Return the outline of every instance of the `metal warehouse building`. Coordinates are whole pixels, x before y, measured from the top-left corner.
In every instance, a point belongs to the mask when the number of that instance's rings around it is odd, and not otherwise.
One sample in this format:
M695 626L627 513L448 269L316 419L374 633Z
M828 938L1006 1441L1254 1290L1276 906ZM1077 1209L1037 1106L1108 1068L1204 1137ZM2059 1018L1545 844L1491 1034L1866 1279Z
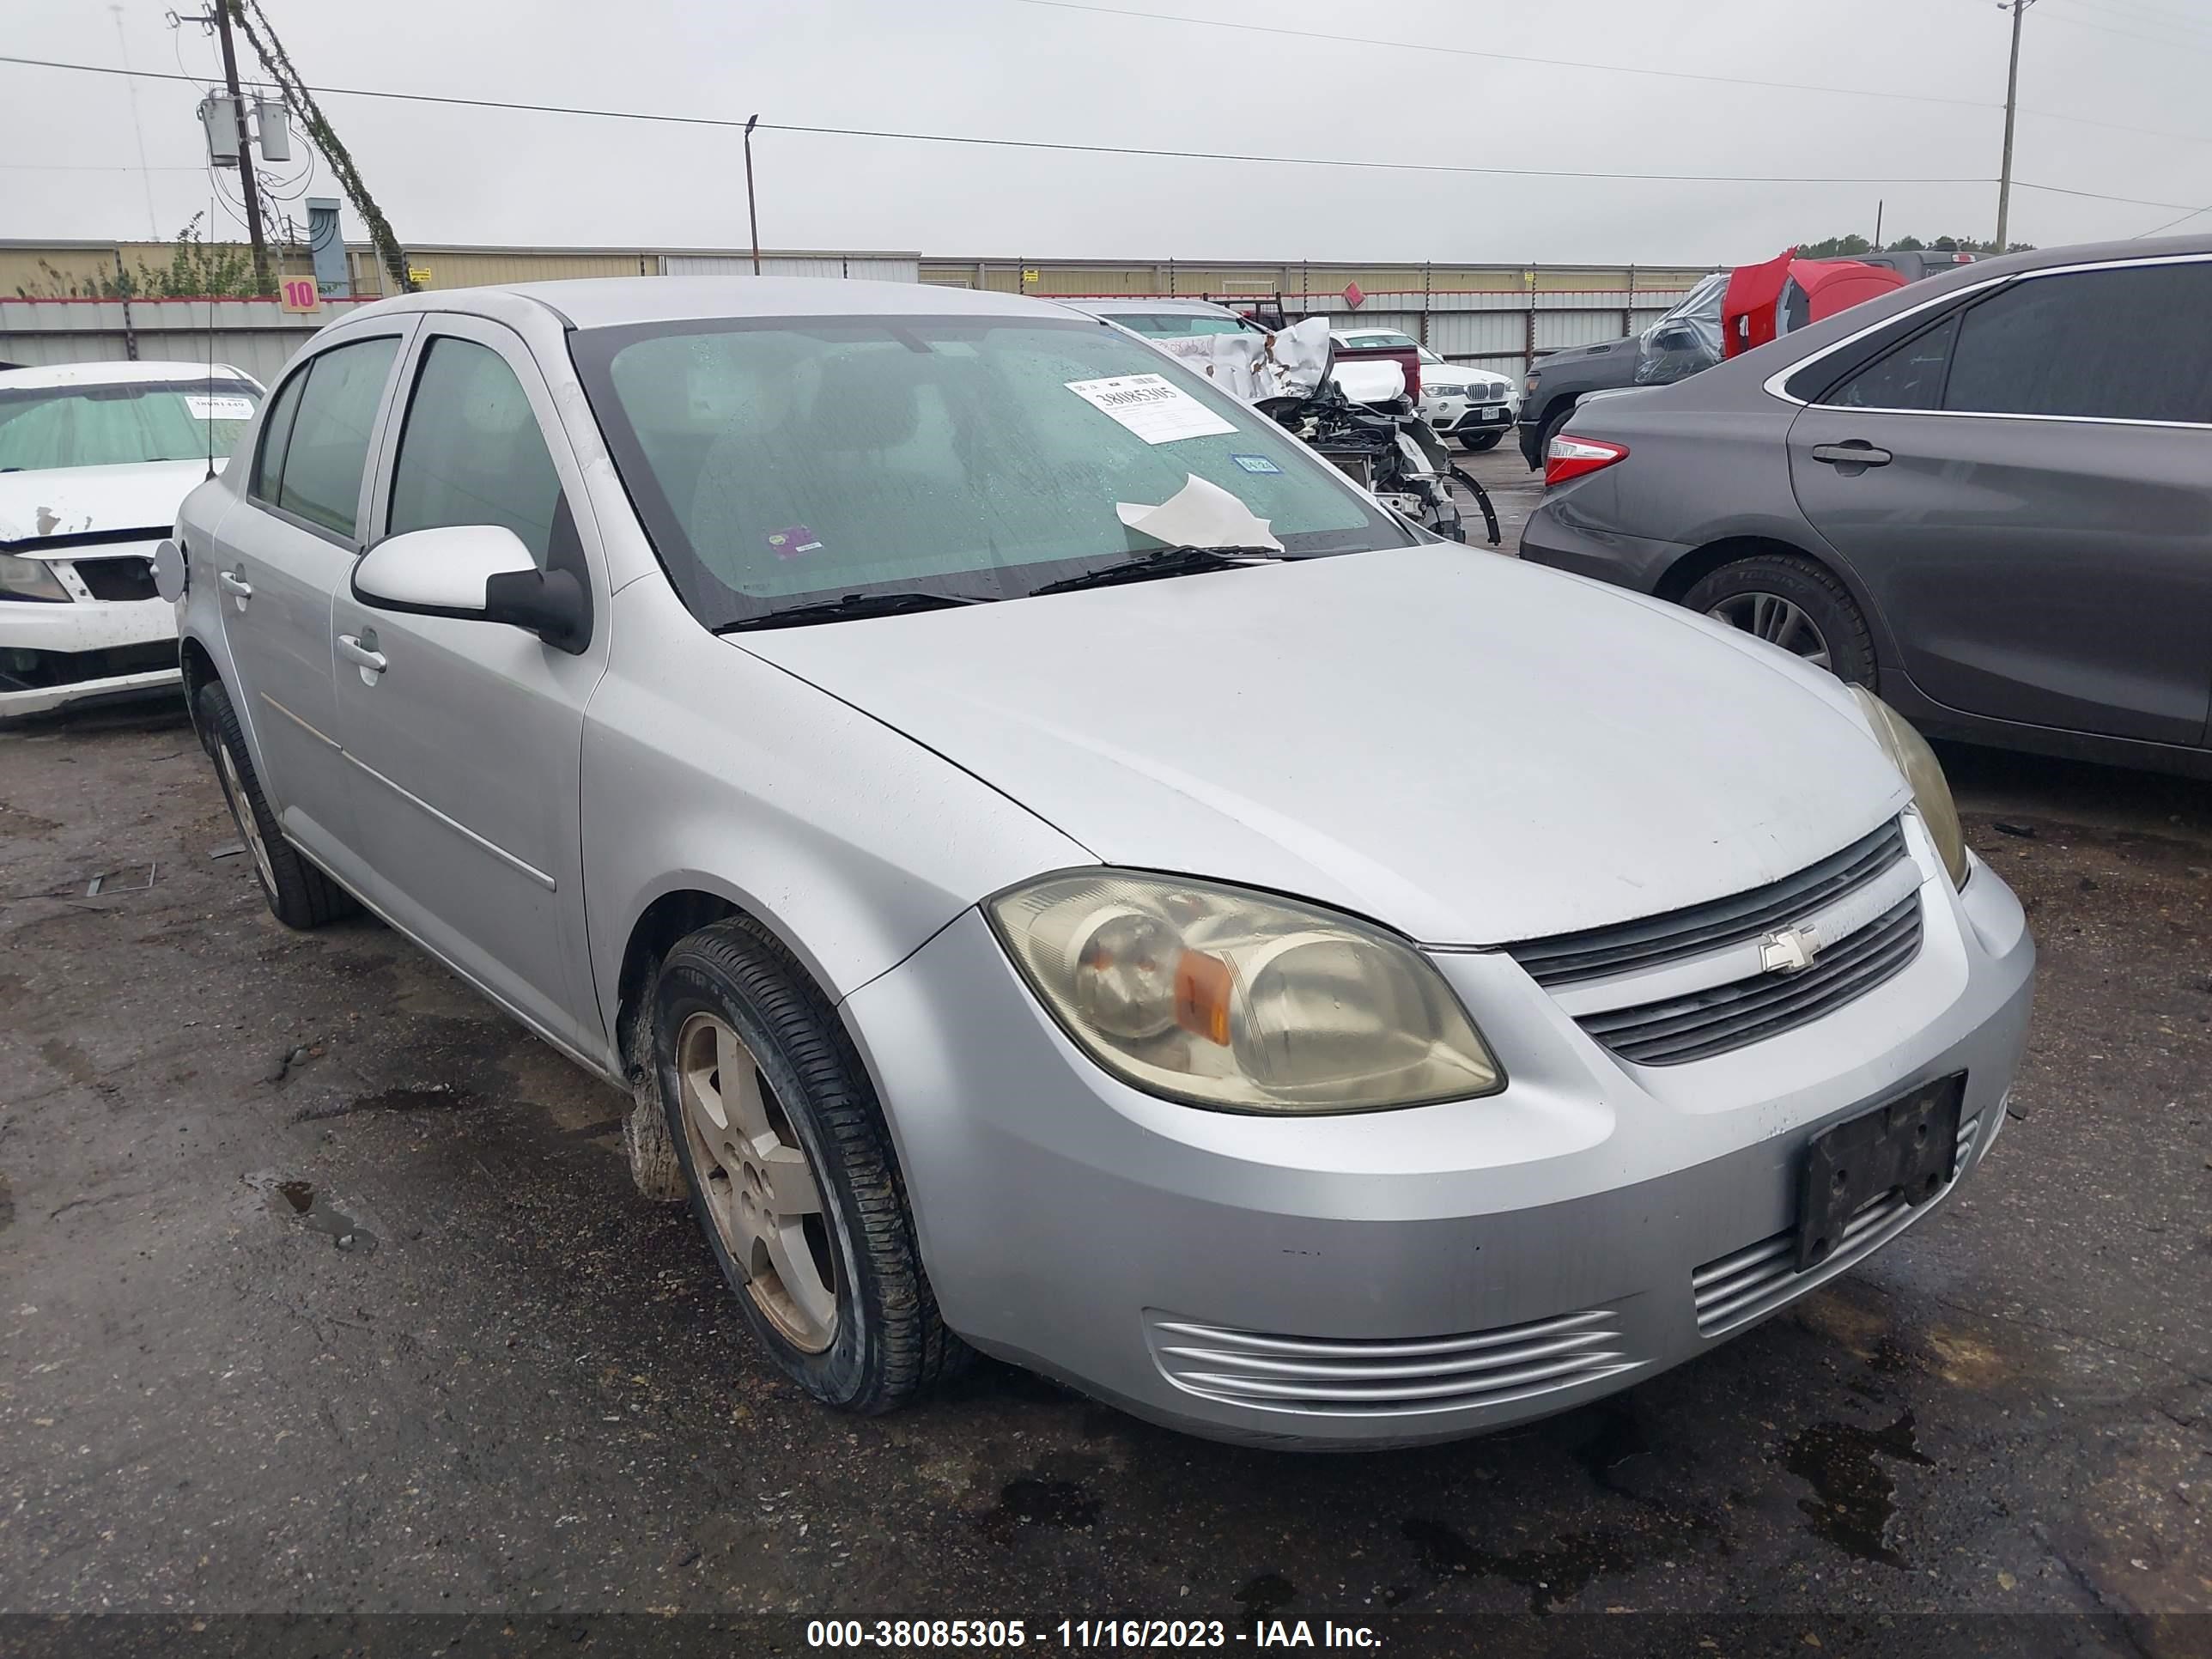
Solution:
M1049 297L1165 295L1213 298L1232 303L1279 296L1288 313L1404 331L1449 359L1517 370L1547 351L1634 332L1657 318L1703 270L1609 266L951 258L895 251L776 251L761 255L762 274L915 282ZM353 297L337 298L325 284L326 309L317 317L287 315L272 301L119 301L97 298L121 271L167 264L170 246L148 243L0 241L0 362L33 364L125 357L204 356L211 319L220 357L267 380L316 326L340 311L388 292L389 279L366 244L348 245L344 260ZM415 244L404 257L416 285L432 289L575 277L751 273L747 251L640 248L562 249ZM304 250L286 250L278 262L285 274L310 274Z

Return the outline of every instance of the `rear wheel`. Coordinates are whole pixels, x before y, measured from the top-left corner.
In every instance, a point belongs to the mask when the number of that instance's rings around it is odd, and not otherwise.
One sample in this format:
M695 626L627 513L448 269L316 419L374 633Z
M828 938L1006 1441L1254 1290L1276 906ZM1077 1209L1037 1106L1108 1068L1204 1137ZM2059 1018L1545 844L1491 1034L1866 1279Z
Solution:
M1682 596L1684 605L1755 635L1851 683L1872 686L1875 678L1875 661L1869 626L1850 594L1831 572L1810 560L1792 555L1770 554L1735 562L1709 573Z
M255 773L234 708L221 681L210 681L199 690L196 712L200 730L205 733L227 801L270 911L288 927L307 930L356 912L357 902L325 873L304 859L283 835Z
M1503 434L1502 429L1492 429L1461 435L1460 441L1463 447L1469 453L1483 453L1497 447Z
M748 917L708 926L677 944L663 965L653 998L653 1056L670 1133L699 1220L749 1327L776 1364L817 1399L839 1408L871 1414L894 1409L957 1366L969 1352L939 1320L883 1115L856 1052L830 1006L780 943Z

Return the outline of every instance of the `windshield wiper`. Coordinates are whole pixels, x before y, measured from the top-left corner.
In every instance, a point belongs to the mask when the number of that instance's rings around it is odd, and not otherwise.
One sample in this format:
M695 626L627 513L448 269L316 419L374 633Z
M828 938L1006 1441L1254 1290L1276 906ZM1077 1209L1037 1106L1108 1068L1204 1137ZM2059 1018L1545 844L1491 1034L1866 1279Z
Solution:
M730 622L714 629L719 635L760 628L810 624L992 602L983 596L961 596L921 591L896 591L872 593L852 593L833 599L793 606Z
M1208 572L1279 560L1285 556L1276 550L1252 547L1182 545L1151 550L1117 562L1045 584L1031 591L1033 596L1154 579Z

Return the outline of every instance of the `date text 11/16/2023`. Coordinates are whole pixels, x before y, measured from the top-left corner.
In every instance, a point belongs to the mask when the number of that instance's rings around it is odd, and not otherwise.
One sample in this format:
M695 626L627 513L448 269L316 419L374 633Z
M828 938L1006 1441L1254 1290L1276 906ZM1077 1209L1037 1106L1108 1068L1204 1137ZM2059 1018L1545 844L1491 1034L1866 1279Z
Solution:
M1225 1648L1232 1643L1262 1648L1367 1649L1381 1646L1380 1634L1367 1626L1301 1620L1258 1620L1248 1629L1218 1620L1149 1619L1067 1620L1034 1625L1026 1620L976 1619L810 1620L806 1627L806 1644L816 1649L1012 1650L1031 1646L1086 1650L1188 1649Z

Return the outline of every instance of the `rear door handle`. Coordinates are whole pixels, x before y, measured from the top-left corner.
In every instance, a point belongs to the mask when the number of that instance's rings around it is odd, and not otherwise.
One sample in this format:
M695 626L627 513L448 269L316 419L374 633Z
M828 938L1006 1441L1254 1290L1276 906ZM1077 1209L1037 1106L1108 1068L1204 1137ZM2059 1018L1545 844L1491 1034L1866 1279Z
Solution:
M1809 451L1814 460L1837 465L1879 466L1889 464L1893 459L1892 453L1862 441L1849 441L1838 444L1817 444Z
M217 577L219 586L236 601L241 611L253 595L253 587L244 579L242 565L238 572L219 571Z
M374 633L366 638L349 635L339 635L335 644L339 655L365 671L364 678L368 674L381 674L387 667L387 660L384 654L374 648Z

